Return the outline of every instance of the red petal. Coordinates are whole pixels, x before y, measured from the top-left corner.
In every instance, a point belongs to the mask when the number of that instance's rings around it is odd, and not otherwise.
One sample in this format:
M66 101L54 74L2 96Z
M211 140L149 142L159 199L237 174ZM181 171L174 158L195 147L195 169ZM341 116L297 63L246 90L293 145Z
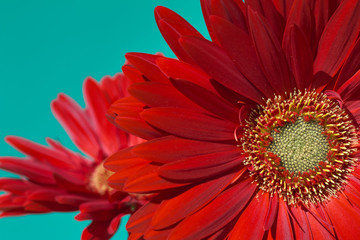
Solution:
M221 118L229 120L238 123L238 109L228 103L213 93L202 87L194 83L184 80L172 80L173 85L183 94L193 101L193 102L197 104L208 111L216 115Z
M229 240L246 239L262 239L264 233L264 229L262 224L265 220L266 214L269 207L269 194L265 192L264 194L258 194L256 198L253 198L249 204L241 214L236 224L231 232L229 236Z
M231 140L235 139L233 133L236 127L236 124L228 121L223 120L207 115L185 109L175 108L167 108L151 108L142 112L141 117L150 124L167 132L180 136L197 140L205 140L214 141Z
M162 73L156 65L155 63L157 59L157 58L162 57L161 56L142 53L127 53L125 56L127 60L139 70L148 80L156 82L168 83L169 81L167 77Z
M199 85L215 93L213 86L210 83L210 79L211 77L207 75L204 71L194 65L192 65L173 59L163 57L156 60L157 64L162 71L170 78L175 79L184 79Z
M272 2L273 1L265 0L249 0L251 1L246 1L246 5L249 9L250 8L259 14L260 14L266 19L269 24L269 25L279 41L281 41L283 36L284 28L285 24L284 19L279 13Z
M289 30L289 36L288 43L286 44L288 48L286 52L288 60L290 65L297 85L297 89L302 90L307 89L311 86L313 75L313 58L311 49L305 36L301 30L295 25ZM288 39L284 39L285 42Z
M125 182L124 191L134 193L151 193L166 189L175 188L186 185L187 184L181 183L177 183L169 181L160 177L158 173L158 167L151 165L147 165L137 171L134 175L130 176L126 183Z
M40 183L50 184L54 184L55 182L53 176L52 168L43 164L32 161L30 159L26 159L10 157L0 157L0 165L1 169L9 171L26 177L33 181Z
M100 150L97 137L93 130L93 128L90 123L88 117L85 112L78 104L66 95L60 94L57 99L52 102L51 108L55 116L62 125L75 144L83 151L95 159L98 157Z
M279 207L278 216L276 224L276 234L275 232L276 239L294 239L293 234L292 224L290 220L290 216L289 216L287 203L282 200L279 200Z
M283 17L285 19L287 19L290 12L291 6L292 8L293 2L295 0L273 0L274 5L275 7Z
M148 202L140 208L132 215L130 217L127 223L126 228L129 232L133 233L143 233L147 230L150 225L151 219L154 213L157 209L159 205L158 203L154 202Z
M346 60L341 70L335 86L334 89L338 89L339 88L350 78L360 69L360 53L359 55L360 49L360 39L358 39L348 58Z
M7 136L5 139L7 143L15 148L19 151L39 161L44 163L44 166L49 164L55 167L70 169L75 169L79 167L77 159L73 157L69 150L61 149L64 151L57 151L50 148L20 137L12 136Z
M235 151L237 147L231 144L223 144L197 141L174 137L175 136L165 136L167 137L158 138L141 144L134 147L133 152L138 156L147 160L162 163L166 163L178 160L180 159L219 152L231 151Z
M221 18L213 16L209 19L214 27L214 32L222 46L232 59L236 66L243 75L259 90L266 96L268 97L272 96L274 91L264 75L260 66L257 58L255 49L251 37L244 31L243 31L232 24Z
M211 154L198 156L187 158L172 162L168 164L163 165L159 170L159 175L168 179L176 181L198 181L202 179L211 177L228 172L242 166L242 162L244 158L239 150L235 151L225 152L219 152Z
M277 195L276 194L272 197L270 197L270 201L268 210L264 223L264 230L267 231L271 228L277 216L278 210L279 200Z
M93 124L94 124L94 128L93 128L97 135L101 146L104 151L104 154L109 155L113 153L119 149L120 144L120 140L117 134L117 130L115 126L110 123L106 117L107 110L110 106L110 102L106 98L106 97L101 90L99 85L92 78L88 78L84 84L84 96L87 108L88 111ZM114 88L117 86L113 86Z
M360 70L359 70L347 81L341 86L337 92L340 94L343 100L343 101L352 100L358 98L360 89Z
M259 61L266 76L273 88L277 94L282 94L286 91L292 91L296 85L291 76L289 70L285 55L277 38L272 30L268 25L263 18L262 18L255 12L251 9L249 9L249 24L255 47Z
M219 47L213 43L206 40L194 38L186 37L182 37L179 41L181 45L185 50L201 68L216 80L230 89L235 91L243 96L256 102L260 103L263 96L236 68L234 64L228 55Z
M108 112L111 118L112 116L112 121L120 128L127 132L140 137L144 139L150 139L162 136L163 134L149 125L144 120L140 118L139 114L143 111L145 105L133 97L126 97L119 100L112 104Z
M184 96L177 90L172 86L167 84L152 82L145 82L141 83L136 83L131 85L128 89L131 95L135 97L145 104L150 107L177 107L191 109L196 111L200 111L205 112L202 108L198 106Z
M111 238L113 236L107 232L107 229L109 225L109 222L107 221L93 221L88 227L84 229L83 234L82 232L81 240L106 240Z
M179 59L185 62L192 63L194 62L188 55L181 47L178 42L178 39L183 36L193 36L203 38L201 34L193 27L186 21L180 16L174 12L164 7L159 6L155 8L155 17L158 27L167 43Z
M194 239L201 239L210 235L223 227L237 216L247 204L256 190L256 184L251 183L250 179L241 182L233 186L217 197L203 208L194 214L184 220L174 229L168 239L176 240L179 239L183 240Z
M360 229L359 225L360 219L360 210L356 207L352 206L342 195L339 199L333 198L329 201L329 203L325 206L328 214L334 227L336 233L339 239L353 239L354 236L360 236Z
M156 229L162 229L174 224L199 209L211 200L222 191L223 188L227 186L234 175L230 174L219 178L214 178L213 180L195 185L188 190L168 200L165 200L162 202L152 218L152 226Z
M326 26L319 42L318 54L317 54L314 65L314 73L322 71L333 77L338 71L357 40L360 28L360 2L357 0L344 0L342 3L333 15Z

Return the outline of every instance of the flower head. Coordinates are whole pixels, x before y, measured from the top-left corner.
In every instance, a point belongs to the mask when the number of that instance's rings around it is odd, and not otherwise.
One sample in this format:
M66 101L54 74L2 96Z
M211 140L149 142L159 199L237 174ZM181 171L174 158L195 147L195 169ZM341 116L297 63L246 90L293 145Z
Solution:
M116 173L109 179L111 187L138 194L157 193L157 196L131 216L127 226L132 238L159 239L266 239L271 238L296 239L348 239L360 233L359 127L360 117L360 79L359 62L360 2L353 0L310 1L304 0L285 1L277 0L269 1L201 0L203 13L211 38L209 42L180 16L168 9L159 6L155 11L156 21L165 39L179 60L145 54L127 53L129 63L123 67L124 73L132 82L129 88L130 96L116 101L108 112L119 127L149 141L121 151L107 159L104 167Z
M79 220L92 220L91 224L83 232L82 239L108 239L116 232L122 216L133 213L136 209L142 205L143 201L133 197L126 193L117 191L110 187L106 181L110 172L103 167L103 162L106 157L124 148L140 142L139 138L131 136L117 129L106 118L105 113L110 104L117 99L126 95L127 79L121 73L113 77L104 77L100 83L91 78L86 79L84 86L84 95L87 109L83 109L68 96L61 94L53 101L51 106L55 116L66 130L75 144L87 157L74 152L64 147L58 142L51 139L47 139L49 146L43 146L20 137L8 136L5 141L27 156L25 158L13 157L0 157L0 168L18 174L21 178L0 178L0 190L7 192L0 196L0 206L1 216L14 216L26 214L56 212L81 211L75 218Z

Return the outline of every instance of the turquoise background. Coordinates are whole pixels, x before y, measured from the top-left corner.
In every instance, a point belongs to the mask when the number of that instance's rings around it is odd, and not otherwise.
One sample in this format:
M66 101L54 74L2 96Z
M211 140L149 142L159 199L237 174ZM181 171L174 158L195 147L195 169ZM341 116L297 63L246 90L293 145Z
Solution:
M161 52L170 57L174 56L166 44L156 26L153 16L153 9L158 5L163 5L181 14L201 32L206 35L205 25L203 21L199 1L193 0L129 0L97 1L82 0L78 1L0 0L0 152L1 156L22 156L3 141L5 135L15 135L22 136L37 142L44 144L47 136L58 140L71 149L77 150L63 130L52 115L49 105L59 92L67 93L83 106L82 89L83 80L89 75L99 80L105 75L113 75L121 70L121 66L124 62L124 54L131 51L151 53ZM79 222L72 219L77 213L55 213L51 214L8 218L0 219L0 239L80 239L82 230L89 222ZM122 230L112 239L126 239L127 235L122 225ZM14 176L6 172L0 170L0 177Z

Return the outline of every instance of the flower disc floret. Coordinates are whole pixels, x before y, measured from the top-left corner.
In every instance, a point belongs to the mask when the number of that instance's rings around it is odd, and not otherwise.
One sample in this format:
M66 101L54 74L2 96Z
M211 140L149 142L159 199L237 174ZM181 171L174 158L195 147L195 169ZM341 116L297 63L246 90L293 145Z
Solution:
M354 169L356 161L352 155L356 151L357 139L356 128L348 115L337 102L329 99L325 94L312 91L295 91L285 96L276 96L272 99L268 99L264 105L259 105L257 109L252 111L245 126L244 134L239 140L247 157L244 163L248 165L251 174L260 189L273 194L277 194L291 205L295 205L301 202L307 205L311 203L317 204L326 200L331 196L335 196L342 190L348 176Z

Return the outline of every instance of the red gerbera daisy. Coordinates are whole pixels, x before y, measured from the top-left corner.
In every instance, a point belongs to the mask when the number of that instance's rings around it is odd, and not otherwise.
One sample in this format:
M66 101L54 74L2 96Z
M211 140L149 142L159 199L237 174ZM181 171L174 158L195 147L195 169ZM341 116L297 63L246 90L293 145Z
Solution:
M356 0L332 0L326 1L304 0L263 0L201 0L203 12L212 41L207 40L177 14L163 7L155 9L156 21L165 39L180 60L132 52L126 55L129 62L122 70L133 82L129 88L130 96L114 103L109 111L114 121L119 127L150 141L122 151L109 158L105 166L116 173L109 179L112 187L135 193L159 193L156 197L132 215L127 225L133 239L262 239L349 239L360 234L360 177L358 141L360 116L360 2Z
M73 141L80 150L89 157L85 157L64 147L58 142L51 139L47 139L49 146L43 146L23 138L11 136L7 137L6 141L15 148L26 155L26 158L10 157L0 157L0 169L10 171L21 176L21 179L9 178L0 178L0 190L8 192L0 196L0 211L2 217L38 213L45 213L57 211L65 212L81 210L75 218L79 220L92 220L92 222L83 232L82 239L109 239L116 232L122 216L133 213L142 203L125 193L113 190L106 182L110 172L103 168L103 159L119 150L140 142L139 138L130 136L122 131L116 129L105 117L106 110L115 100L126 95L125 90L128 84L127 80L123 75L119 74L114 77L104 77L100 84L91 78L85 79L84 92L87 108L83 109L67 95L60 94L56 100L52 102L52 109L56 117L66 130Z

